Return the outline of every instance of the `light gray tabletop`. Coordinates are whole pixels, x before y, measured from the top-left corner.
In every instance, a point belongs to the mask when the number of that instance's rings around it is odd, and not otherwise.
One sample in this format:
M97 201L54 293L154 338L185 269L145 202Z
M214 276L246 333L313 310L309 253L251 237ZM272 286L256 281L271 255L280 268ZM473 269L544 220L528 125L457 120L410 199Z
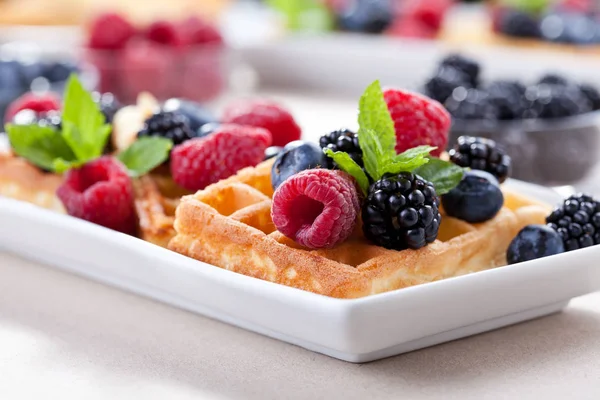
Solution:
M534 399L600 399L600 292L577 299L562 313L465 339L368 364L357 365L343 362L105 286L0 252L0 399L95 399L168 398L173 400L198 398L237 399L377 399L381 398Z

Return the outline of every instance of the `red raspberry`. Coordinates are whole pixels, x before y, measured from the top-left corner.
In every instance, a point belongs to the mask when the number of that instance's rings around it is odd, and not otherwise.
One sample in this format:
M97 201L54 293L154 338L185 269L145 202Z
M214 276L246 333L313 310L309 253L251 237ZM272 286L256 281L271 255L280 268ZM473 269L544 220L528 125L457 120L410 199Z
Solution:
M129 43L123 51L119 59L121 71L120 81L121 85L121 96L126 101L135 101L139 93L147 91L158 98L169 98L168 93L170 86L170 81L174 74L172 66L174 54L165 47L155 43L143 40L134 40Z
M90 30L89 47L96 49L111 50L121 49L125 46L129 39L135 35L136 31L132 24L122 16L116 13L107 13L101 15L94 19L91 25Z
M136 220L134 208L134 196L131 181L124 166L117 160L109 156L104 156L88 163L77 169L69 170L66 174L64 181L57 191L57 195L62 202L69 215L89 221L111 229L130 234L136 233Z
M407 18L402 18L396 20L385 32L390 35L407 38L432 39L436 37L436 32L419 20Z
M403 13L405 18L412 20L420 21L435 32L439 31L442 26L446 13L453 4L453 0L411 0L405 4Z
M12 121L14 117L19 111L26 110L32 110L38 114L50 111L60 110L61 106L60 100L58 96L52 93L48 93L41 95L28 92L13 101L7 109L4 120L7 122Z
M290 113L280 105L266 100L249 100L234 103L225 109L223 117L224 122L259 127L269 130L273 137L273 146L283 146L292 141L300 139L301 135L301 130Z
M176 28L175 25L168 21L155 21L147 28L146 33L146 37L151 41L164 45L168 46L177 47L181 44L181 40Z
M358 193L353 179L344 172L324 169L309 169L292 176L282 183L274 193L272 205L271 216L274 224L280 232L306 247L311 248L330 248L346 240L351 234L355 227L360 209L360 203Z
M422 145L428 145L438 147L431 154L438 157L446 148L451 121L450 115L440 103L427 97L412 92L396 89L386 89L383 94L394 123L397 141L396 148L397 153Z
M242 168L256 165L264 159L264 152L271 144L271 135L266 129L230 124L223 124L208 136L189 140L175 147L171 153L171 173L176 183L191 191L201 190L210 184L215 183L232 175Z
M219 45L223 44L223 39L218 29L200 18L194 16L187 19L182 22L179 27L180 36L184 44L189 45L199 45L212 44Z

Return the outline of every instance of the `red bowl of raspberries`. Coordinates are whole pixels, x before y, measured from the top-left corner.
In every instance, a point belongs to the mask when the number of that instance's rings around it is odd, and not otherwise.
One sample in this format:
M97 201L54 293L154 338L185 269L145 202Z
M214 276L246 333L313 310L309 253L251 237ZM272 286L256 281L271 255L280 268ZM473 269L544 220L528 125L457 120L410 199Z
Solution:
M137 26L120 14L114 13L105 13L95 17L89 26L87 41L83 50L83 58L98 69L99 77L99 91L113 93L124 102L134 102L140 92L149 92L160 100L176 97L202 102L214 100L224 92L228 84L230 53L218 29L213 25L197 17L192 17L179 21L157 20L147 25Z

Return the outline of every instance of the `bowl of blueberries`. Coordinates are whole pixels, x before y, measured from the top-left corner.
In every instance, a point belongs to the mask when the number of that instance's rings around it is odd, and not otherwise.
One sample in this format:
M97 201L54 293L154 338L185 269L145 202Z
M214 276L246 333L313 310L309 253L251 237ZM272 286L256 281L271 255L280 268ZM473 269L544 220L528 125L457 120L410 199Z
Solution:
M531 82L501 79L486 82L481 79L481 67L476 61L457 54L450 54L440 61L433 74L422 87L424 94L441 102L451 115L453 120L449 143L455 143L460 136L484 137L493 140L512 157L512 176L517 179L550 186L572 185L588 177L600 159L600 92L590 83L578 82L557 74L546 74Z

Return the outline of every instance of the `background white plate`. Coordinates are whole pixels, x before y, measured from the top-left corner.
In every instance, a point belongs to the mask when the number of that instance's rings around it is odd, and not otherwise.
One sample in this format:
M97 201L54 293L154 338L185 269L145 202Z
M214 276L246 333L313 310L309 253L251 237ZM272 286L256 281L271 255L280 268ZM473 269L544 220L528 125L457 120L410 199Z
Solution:
M354 300L335 299L268 282L227 271L180 255L135 238L118 233L84 221L54 213L23 202L0 197L0 249L179 307L200 314L346 361L367 362L478 333L559 311L567 305L570 299L600 289L600 270L593 261L600 256L600 245L531 262L477 273ZM509 185L525 194L553 203L560 200L553 191L511 180Z

